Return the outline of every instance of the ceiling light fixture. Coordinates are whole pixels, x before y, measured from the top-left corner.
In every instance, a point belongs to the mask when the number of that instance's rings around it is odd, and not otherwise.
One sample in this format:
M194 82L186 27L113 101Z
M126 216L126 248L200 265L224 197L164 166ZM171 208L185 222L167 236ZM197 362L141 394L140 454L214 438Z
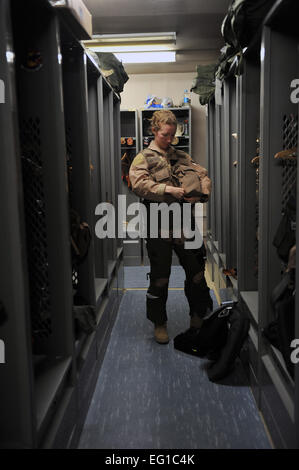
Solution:
M176 43L176 32L167 32L165 33L124 34L114 34L94 35L91 40L83 41L84 45L90 48L98 47L99 48L114 48L115 50L120 47L122 48L127 47L135 47L137 48L147 46L147 47L158 46L160 47L160 50L168 50L174 47Z
M176 32L165 32L160 33L128 34L122 34L118 35L114 34L106 35L94 35L91 41L83 41L84 46L95 52L113 52L123 63L139 63L162 62L175 62L175 56Z
M157 63L176 62L176 55L175 51L153 51L151 52L129 52L115 53L115 55L121 62L130 64L143 63Z

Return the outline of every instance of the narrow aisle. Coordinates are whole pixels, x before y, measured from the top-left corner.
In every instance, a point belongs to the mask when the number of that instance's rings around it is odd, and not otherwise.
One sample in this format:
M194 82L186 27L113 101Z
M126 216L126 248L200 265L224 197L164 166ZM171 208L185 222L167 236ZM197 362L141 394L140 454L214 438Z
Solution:
M168 323L171 340L168 345L158 345L153 338L152 325L145 319L145 290L128 290L124 295L99 376L95 391L82 433L79 448L118 449L268 449L272 446L269 441L249 387L242 365L238 362L232 374L219 384L209 382L205 369L208 361L182 353L174 349L172 340L179 333L188 328L188 306L181 288L183 276L180 267L173 267L167 306L169 319ZM127 279L126 286L140 288L148 268L126 268Z

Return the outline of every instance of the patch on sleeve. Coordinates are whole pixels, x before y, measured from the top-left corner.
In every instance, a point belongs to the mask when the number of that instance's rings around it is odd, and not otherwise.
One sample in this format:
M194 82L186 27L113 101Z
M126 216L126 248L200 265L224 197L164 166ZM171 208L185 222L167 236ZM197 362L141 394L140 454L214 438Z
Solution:
M145 162L145 158L144 157L141 153L137 155L134 159L132 163L132 167L137 166Z

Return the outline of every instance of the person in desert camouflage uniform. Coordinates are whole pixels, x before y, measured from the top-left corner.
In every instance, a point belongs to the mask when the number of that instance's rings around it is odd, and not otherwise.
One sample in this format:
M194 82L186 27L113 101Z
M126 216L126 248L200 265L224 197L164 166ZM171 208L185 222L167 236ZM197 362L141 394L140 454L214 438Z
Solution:
M168 238L163 238L159 232L159 238L151 238L147 236L146 244L150 263L150 285L147 292L146 304L147 310L147 318L155 324L154 334L157 342L163 344L168 343L166 303L168 294L168 286L171 269L172 255L172 249L177 255L179 260L185 271L186 277L184 290L190 307L190 328L200 328L204 316L212 310L213 304L204 275L205 265L205 248L203 243L199 249L185 249L183 237L175 239L171 230ZM160 110L153 113L151 121L154 138L149 147L138 154L133 161L130 170L129 175L133 190L139 197L143 198L143 203L147 208L149 225L149 212L151 202L165 202L169 204L175 201L194 203L200 199L184 197L185 189L174 184L171 171L172 166L180 162L186 165L192 165L192 159L188 154L171 146L176 133L177 123L175 115L169 110Z

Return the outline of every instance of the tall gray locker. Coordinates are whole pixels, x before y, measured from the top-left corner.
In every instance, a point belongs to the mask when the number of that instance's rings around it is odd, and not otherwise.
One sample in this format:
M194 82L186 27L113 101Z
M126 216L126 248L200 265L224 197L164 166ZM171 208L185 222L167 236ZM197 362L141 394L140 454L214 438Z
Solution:
M230 298L236 298L244 312L250 319L250 332L242 354L255 398L276 448L299 448L299 365L294 363L294 374L290 371L279 347L266 334L267 328L276 318L271 302L272 292L282 278L287 265L279 257L273 241L290 197L297 201L297 221L298 217L298 181L297 174L298 120L298 103L291 98L293 80L298 77L299 67L298 51L299 39L296 23L298 16L298 2L291 0L278 0L265 20L262 31L258 33L244 54L242 75L225 79L223 86L223 101L221 106L212 101L208 105L208 151L209 167L213 181L221 183L221 172L230 187L223 191L223 186L214 185L214 194L210 202L208 240L208 258L211 264L210 270L214 279ZM223 274L224 260L232 259L237 269L237 280ZM295 318L294 339L299 338L299 323L297 287L294 291L295 307ZM283 151L290 149L293 157L285 158L279 157ZM236 170L233 182L229 176L234 172L231 160L235 161ZM292 223L291 229L297 238L296 223ZM219 166L219 149L221 149L221 159L225 166ZM216 204L223 199L222 207ZM232 245L228 242L230 238L234 241Z
M67 448L76 447L89 405L123 290L123 277L122 242L115 239L100 240L95 235L96 218L95 209L98 203L111 201L117 208L120 178L120 135L119 112L120 98L102 76L98 67L86 54L77 35L80 29L62 19L60 12L46 0L30 0L26 2L0 0L0 79L5 85L5 102L0 104L1 159L0 164L1 191L0 216L6 222L1 230L0 338L5 347L5 363L0 365L1 402L0 407L0 448ZM83 221L89 224L92 239L87 256L78 265L71 254L71 210L75 210ZM92 328L83 328L76 315L80 306L93 313L94 324ZM101 126L105 121L108 127L102 132Z
M142 264L143 254L143 244L139 237L135 238L135 231L133 234L130 230L129 222L135 216L127 214L127 210L130 204L138 203L140 199L132 190L129 181L126 177L126 168L123 163L131 164L135 156L139 153L140 149L139 122L139 115L137 110L129 110L123 109L120 114L121 126L121 157L123 169L121 191L122 195L126 197L126 214L123 220L124 226L127 232L127 235L124 240L124 263L129 266Z

